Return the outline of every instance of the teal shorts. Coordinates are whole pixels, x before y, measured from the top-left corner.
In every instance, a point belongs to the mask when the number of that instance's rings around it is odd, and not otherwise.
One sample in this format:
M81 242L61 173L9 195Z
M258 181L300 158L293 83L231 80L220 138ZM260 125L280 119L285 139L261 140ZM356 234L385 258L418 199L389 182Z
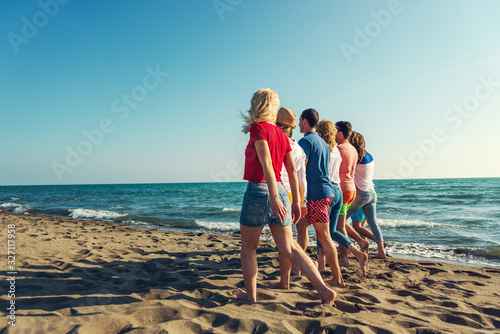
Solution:
M359 209L359 210L352 214L351 217L352 221L355 222L363 222L365 219L364 213L363 213L362 209Z

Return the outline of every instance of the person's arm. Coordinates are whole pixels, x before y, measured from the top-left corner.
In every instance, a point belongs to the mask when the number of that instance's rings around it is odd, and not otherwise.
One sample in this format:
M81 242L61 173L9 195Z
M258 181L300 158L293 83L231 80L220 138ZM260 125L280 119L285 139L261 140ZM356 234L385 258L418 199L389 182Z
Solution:
M256 149L257 155L262 166L270 197L271 207L273 213L275 217L279 219L282 224L286 217L287 212L285 207L279 198L278 194L277 185L268 144L267 140L257 140L253 142Z
M301 217L301 213L300 204L302 200L299 193L299 184L297 176L296 169L292 152L290 150L285 156L284 164L288 174L292 195L293 202L292 206L293 220L293 224L295 225Z
M306 170L305 160L306 160L304 156L303 155L303 150L301 150L299 154L295 155L294 153L294 156L295 166L297 170L297 175L299 186L299 192L301 200L301 207L305 204L305 200L306 184L307 184L306 177L305 168Z

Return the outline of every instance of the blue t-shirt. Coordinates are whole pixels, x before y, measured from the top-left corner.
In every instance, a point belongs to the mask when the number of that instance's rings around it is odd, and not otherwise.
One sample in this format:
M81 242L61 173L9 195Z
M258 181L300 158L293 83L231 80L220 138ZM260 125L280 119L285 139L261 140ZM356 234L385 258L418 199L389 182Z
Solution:
M304 151L308 160L306 168L307 192L307 200L311 200L315 201L334 196L333 186L329 177L329 170L330 150L328 145L316 132L311 131L298 141L298 143Z

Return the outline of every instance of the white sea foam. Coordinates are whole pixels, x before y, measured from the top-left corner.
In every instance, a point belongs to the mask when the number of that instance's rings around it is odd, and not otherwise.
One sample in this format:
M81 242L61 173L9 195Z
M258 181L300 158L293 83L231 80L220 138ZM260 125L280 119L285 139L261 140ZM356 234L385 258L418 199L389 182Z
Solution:
M239 211L239 210L231 208L223 208L222 212L223 211L226 212L230 211L228 212L234 212Z
M84 218L101 219L110 220L125 216L125 214L120 214L112 211L100 210L95 210L78 208L70 211L72 212L68 215L73 218Z
M420 257L428 259L436 259L455 263L466 264L476 266L491 266L500 267L500 264L496 262L491 262L484 258L461 252L456 252L456 247L452 246L435 245L431 245L420 243L409 243L389 242L389 246L385 250L390 254L397 254L410 257Z
M210 230L210 231L219 232L233 232L238 230L239 228L239 223L237 222L210 222L198 220L195 220L197 227Z
M31 207L25 204L13 203L4 203L0 205L0 210L3 211L8 211L16 213L28 213L28 210L32 208Z
M427 228L442 227L460 227L462 226L448 224L436 223L431 221L413 220L409 220L403 219L399 220L391 219L385 219L377 218L377 221L380 226L386 228L415 227Z
M152 225L152 224L141 221L131 220L127 220L122 222L123 223L127 225L129 225L146 228L153 229L162 229L162 228L156 225Z
M12 202L13 201L17 201L21 199L17 197L16 197L11 197Z

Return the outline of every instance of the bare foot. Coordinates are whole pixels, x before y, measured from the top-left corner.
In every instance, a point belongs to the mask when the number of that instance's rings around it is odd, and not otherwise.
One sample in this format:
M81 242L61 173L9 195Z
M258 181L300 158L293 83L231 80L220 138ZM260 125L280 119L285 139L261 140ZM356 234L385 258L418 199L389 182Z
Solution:
M367 253L368 255L369 246L369 242L365 240L362 240L362 241L358 243L360 247L360 249L363 253Z
M325 256L318 255L318 265L317 267L320 272L323 271L323 272L326 271Z
M378 253L374 256L372 257L375 258L382 259L386 259L387 257L386 252L385 254L385 249L387 246L387 242L382 242L382 245L379 241L378 246Z
M289 284L285 284L280 281L280 282L269 283L268 286L269 288L276 289L290 290Z
M340 274L340 283L338 280L332 279L324 282L327 283L329 285L339 288L345 288L346 286L344 282L343 278Z
M340 257L339 262L339 266L348 267L349 267L350 264L347 255L345 257L343 256Z
M365 278L368 270L368 255L365 253L361 252L355 255L360 265L362 272L362 273Z
M335 300L337 294L336 293L336 292L328 288L328 289L324 294L320 295L321 301L324 304L332 306L335 306L334 300Z
M385 253L379 254L378 252L377 254L372 256L372 258L379 259L387 259L387 257Z
M234 295L239 299L245 302L250 304L251 303L248 299L248 295L246 291L240 288L238 288L234 291Z

